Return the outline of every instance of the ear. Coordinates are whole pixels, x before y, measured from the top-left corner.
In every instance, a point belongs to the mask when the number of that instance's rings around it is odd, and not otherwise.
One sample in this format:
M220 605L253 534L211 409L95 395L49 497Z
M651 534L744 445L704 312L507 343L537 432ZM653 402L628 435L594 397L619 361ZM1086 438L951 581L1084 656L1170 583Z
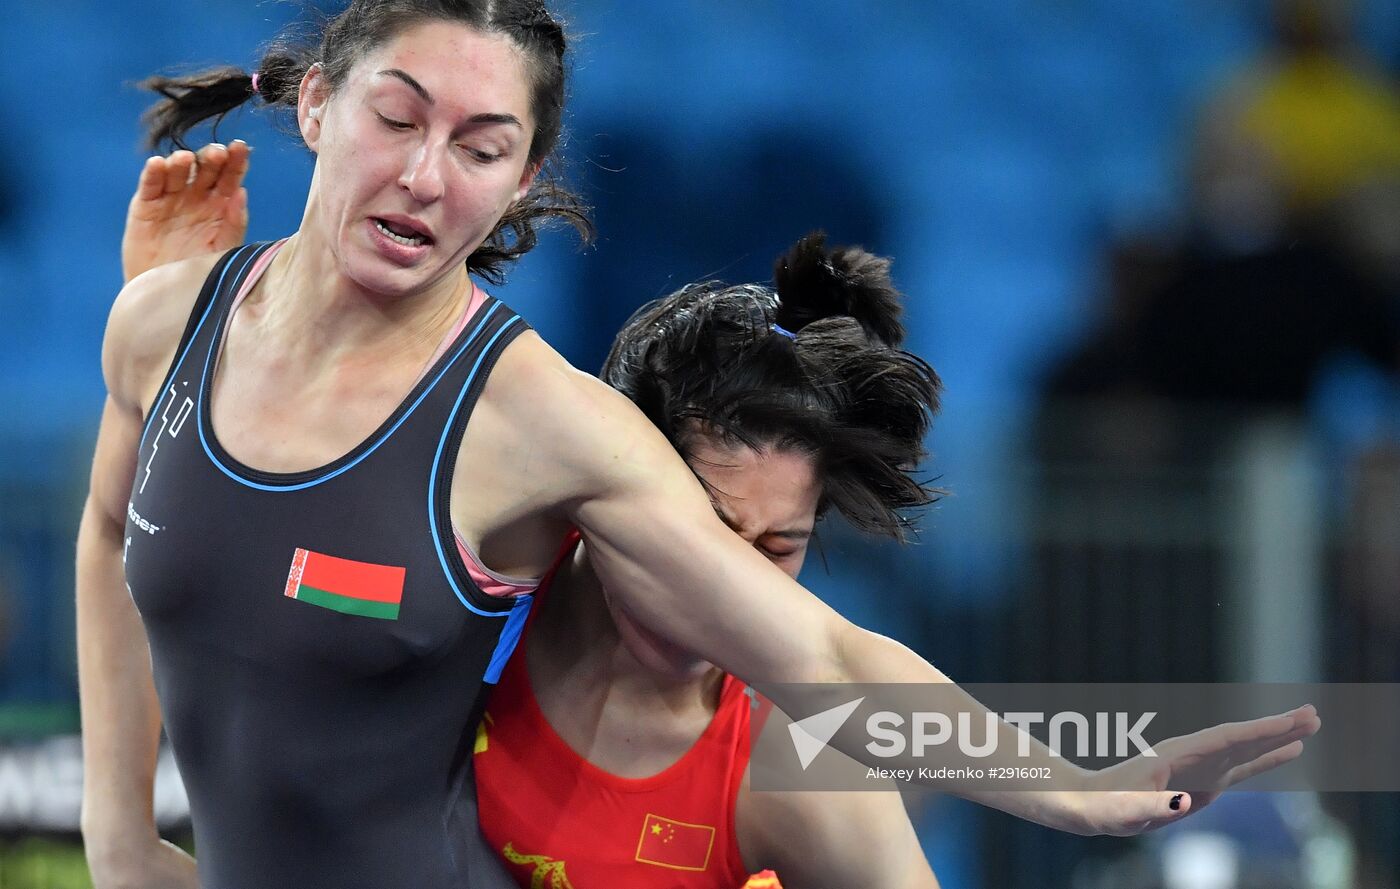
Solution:
M323 119L330 93L329 84L324 75L320 64L313 64L304 76L299 87L297 110L298 126L305 143L312 152L316 152L321 132Z
M517 190L514 196L513 200L518 202L524 198L541 170L543 161L538 163L530 164L526 166L519 181Z

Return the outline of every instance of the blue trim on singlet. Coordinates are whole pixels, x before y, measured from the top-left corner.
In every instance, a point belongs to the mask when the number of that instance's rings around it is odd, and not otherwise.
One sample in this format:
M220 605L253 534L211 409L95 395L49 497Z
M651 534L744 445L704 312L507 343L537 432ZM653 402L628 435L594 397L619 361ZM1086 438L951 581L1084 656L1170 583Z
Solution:
M505 322L485 345L468 375L450 412L433 459L429 482L427 502L429 524L433 541L444 575L460 602L475 614L488 617L504 617L515 614L516 608L506 611L487 611L477 607L463 594L450 567L442 543L442 535L438 526L435 507L438 470L447 441L462 403L470 389L482 363L489 354L496 341L521 317L517 314Z
M210 449L205 433L202 402L208 373L214 356L219 347L219 343L212 343L201 382L199 396L195 409L198 416L198 427L201 444L210 461L228 477L248 487L268 492L289 492L307 489L339 476L359 464L387 440L408 418L430 393L455 362L473 343L483 328L502 304L497 301L484 315L467 339L431 382L392 426L371 445L347 464L314 479L299 483L276 485L252 481L243 477L222 464ZM481 363L479 358L468 379L468 386Z
M238 256L236 252L224 267L209 303L185 345L184 349L172 366L167 378L163 382L156 403L152 407L142 434L139 447L144 446L146 438L157 414L159 405L164 401L168 390L177 376L190 349L196 340L203 325L218 302L225 278L230 270L237 261ZM256 259L256 255L249 259L235 276L241 275ZM254 249L254 254L258 253L258 243L237 248L239 253L251 247Z
M533 604L534 595L526 594L517 598L499 638L498 642L484 675L484 683L496 684L510 657L518 645Z

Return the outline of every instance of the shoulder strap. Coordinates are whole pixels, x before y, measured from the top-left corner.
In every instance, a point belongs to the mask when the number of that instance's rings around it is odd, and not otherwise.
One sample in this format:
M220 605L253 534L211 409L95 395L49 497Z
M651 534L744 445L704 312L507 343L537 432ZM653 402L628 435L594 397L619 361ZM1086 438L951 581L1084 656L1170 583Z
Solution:
M156 405L181 367L192 343L208 320L214 306L228 276L232 273L236 279L242 276L260 251L262 244L250 244L229 250L214 264L206 278L194 303L171 362L156 395ZM149 420L154 411L155 403L147 407L146 415Z

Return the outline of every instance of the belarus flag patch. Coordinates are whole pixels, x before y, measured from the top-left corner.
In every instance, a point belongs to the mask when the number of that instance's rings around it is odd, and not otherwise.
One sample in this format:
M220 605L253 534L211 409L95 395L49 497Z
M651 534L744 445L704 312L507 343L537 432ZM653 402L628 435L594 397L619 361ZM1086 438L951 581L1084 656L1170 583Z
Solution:
M285 596L347 614L392 620L398 619L406 568L383 565L340 558L296 548L285 590Z

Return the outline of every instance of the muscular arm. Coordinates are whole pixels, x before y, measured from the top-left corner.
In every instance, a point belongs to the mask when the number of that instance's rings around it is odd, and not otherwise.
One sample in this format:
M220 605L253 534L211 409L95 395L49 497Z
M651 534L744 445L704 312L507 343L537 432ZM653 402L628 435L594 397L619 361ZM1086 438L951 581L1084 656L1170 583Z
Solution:
M126 500L134 474L141 419L139 411L109 394L104 409L91 476L90 490L83 512L77 543L77 634L85 772L82 825L90 860L95 870L109 862L117 863L123 853L157 841L151 800L160 720L145 638L136 609L126 589L122 562Z
M746 780L736 807L736 828L741 852L749 870L774 869L785 889L812 889L837 885L849 889L936 889L939 885L924 855L898 792L749 792Z
M78 654L85 769L82 826L89 861L97 887L194 887L193 861L160 841L154 822L152 792L160 724L146 635L124 579L123 556L127 502L136 468L144 405L151 400L175 349L198 287L214 258L208 257L161 268L126 286L113 308L104 341L103 370L108 389L77 544L76 601Z
M487 390L517 428L529 429L531 477L519 483L546 494L551 504L582 532L595 567L614 603L640 624L751 683L950 683L946 676L906 646L852 625L742 542L716 516L698 482L661 434L623 396L569 367L537 339L530 336L506 351ZM1119 788L1130 784L1138 790L1116 795L1083 793L1099 785L1033 740L1025 766L1051 766L1061 781L1051 792L968 792L966 796L1042 824L1079 833L1136 831L1183 816L1191 802L1172 810L1168 770L1159 762L1139 762L1142 773L1115 773ZM1220 727L1180 740L1181 760L1221 788L1295 756L1318 724L1310 710ZM1010 723L998 721L998 749L1013 750L1023 734ZM863 761L873 759L862 745L841 750ZM887 766L930 765L886 759L870 763ZM963 703L974 714L987 712L967 695ZM795 703L774 699L778 706L796 713ZM1111 798L1110 811L1099 803Z

